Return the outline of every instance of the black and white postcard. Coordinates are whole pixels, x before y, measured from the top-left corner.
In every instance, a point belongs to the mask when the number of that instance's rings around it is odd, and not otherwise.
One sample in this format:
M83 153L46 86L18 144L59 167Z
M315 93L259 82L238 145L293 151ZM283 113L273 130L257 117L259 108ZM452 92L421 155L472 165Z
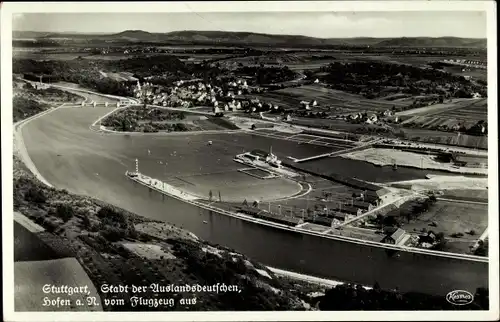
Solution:
M496 3L485 1L357 1L229 2L65 2L1 3L2 18L2 189L4 317L6 321L91 321L436 320L498 320L498 175Z

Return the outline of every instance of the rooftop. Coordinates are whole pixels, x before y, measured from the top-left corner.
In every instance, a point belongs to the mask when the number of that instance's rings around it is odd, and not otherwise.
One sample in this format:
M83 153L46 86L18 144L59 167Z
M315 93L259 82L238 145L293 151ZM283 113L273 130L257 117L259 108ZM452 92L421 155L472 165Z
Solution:
M403 229L399 228L391 235L391 238L396 241L400 239L406 232Z

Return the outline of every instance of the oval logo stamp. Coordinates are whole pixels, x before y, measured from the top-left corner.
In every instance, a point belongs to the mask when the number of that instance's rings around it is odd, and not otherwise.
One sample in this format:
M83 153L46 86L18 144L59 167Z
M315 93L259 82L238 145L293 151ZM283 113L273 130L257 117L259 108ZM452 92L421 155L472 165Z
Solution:
M450 303L454 305L466 305L472 303L474 299L474 297L470 292L463 290L456 290L449 292L446 296L446 300Z

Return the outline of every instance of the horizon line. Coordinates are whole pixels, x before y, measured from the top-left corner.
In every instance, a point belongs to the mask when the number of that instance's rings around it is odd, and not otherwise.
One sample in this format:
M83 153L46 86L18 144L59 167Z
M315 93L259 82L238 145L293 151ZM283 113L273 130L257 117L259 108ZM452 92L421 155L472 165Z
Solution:
M114 35L122 33L129 31L139 31L148 33L153 34L166 34L178 32L205 32L240 33L247 33L263 35L276 36L290 36L310 38L317 39L357 39L362 38L377 39L392 38L390 39L407 38L432 38L430 39L449 38L474 39L483 40L488 38L486 37L472 37L450 36L387 36L375 37L371 36L339 37L332 37L324 38L320 37L310 36L295 34L287 34L285 33L281 34L265 33L249 31L237 31L215 30L178 30L162 32L154 32L141 29L125 29L125 30L113 32L90 32L68 31L46 31L24 30L12 30L12 32L26 32L41 33L64 34L94 35Z

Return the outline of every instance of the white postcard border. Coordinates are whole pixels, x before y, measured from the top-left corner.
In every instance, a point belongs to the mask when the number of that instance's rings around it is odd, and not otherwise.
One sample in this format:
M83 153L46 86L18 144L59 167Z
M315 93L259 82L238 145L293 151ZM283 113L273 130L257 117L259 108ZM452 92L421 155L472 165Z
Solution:
M2 172L3 256L4 263L3 272L4 320L9 321L193 321L256 321L275 320L298 321L372 320L376 321L403 320L461 320L465 321L494 320L499 319L499 276L498 201L498 167L497 86L496 2L488 1L313 1L295 2L275 1L262 3L242 1L238 2L129 2L125 3L111 2L76 3L64 2L1 3L1 73L2 159ZM211 312L183 313L179 312L151 313L144 312L132 313L107 313L103 312L89 313L24 313L14 312L14 292L13 227L12 116L12 15L17 13L40 12L222 12L239 12L241 11L266 12L357 11L487 11L488 47L488 112L489 138L488 142L489 196L489 277L490 311L464 311L350 312Z

